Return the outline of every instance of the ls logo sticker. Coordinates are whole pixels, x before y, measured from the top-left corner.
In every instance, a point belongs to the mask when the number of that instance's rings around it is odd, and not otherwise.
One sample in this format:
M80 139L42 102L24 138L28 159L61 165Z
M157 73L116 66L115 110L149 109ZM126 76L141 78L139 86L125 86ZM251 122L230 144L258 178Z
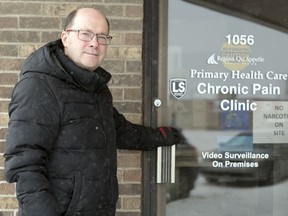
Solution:
M170 79L170 92L173 96L174 97L177 99L181 99L185 94L187 90L187 80L182 78L172 78L174 79Z

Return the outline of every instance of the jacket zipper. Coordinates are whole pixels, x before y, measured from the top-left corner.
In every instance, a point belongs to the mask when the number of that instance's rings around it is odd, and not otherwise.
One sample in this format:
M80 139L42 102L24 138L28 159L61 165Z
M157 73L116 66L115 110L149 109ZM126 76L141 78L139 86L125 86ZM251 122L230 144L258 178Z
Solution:
M109 197L108 202L107 204L111 203L111 193L112 195L111 186L111 171L112 169L111 164L111 160L108 153L106 152L108 151L107 148L108 144L107 143L107 139L106 134L104 130L103 119L100 112L99 107L98 95L99 94L95 93L94 94L96 105L96 107L100 120L101 127L104 134L105 151L106 158L108 159L109 172L108 177L109 175L108 183L109 181L108 185L109 191ZM106 206L105 210L107 215L108 215L108 211L107 213L108 206Z

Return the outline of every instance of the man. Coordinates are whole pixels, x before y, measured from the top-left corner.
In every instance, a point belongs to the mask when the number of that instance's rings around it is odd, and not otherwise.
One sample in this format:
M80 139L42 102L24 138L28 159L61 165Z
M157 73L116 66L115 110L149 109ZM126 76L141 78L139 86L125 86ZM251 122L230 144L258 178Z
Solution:
M110 216L115 215L118 192L118 186L116 174L117 166L117 149L149 150L161 146L170 146L179 142L179 134L176 129L165 127L154 129L130 123L113 107L111 94L107 86L111 75L100 66L104 59L109 45L112 38L109 34L109 23L107 19L100 11L90 8L81 8L70 13L60 40L49 43L29 56L22 67L20 81L15 85L9 109L10 118L5 153L4 173L8 182L16 182L16 190L19 203L19 216Z

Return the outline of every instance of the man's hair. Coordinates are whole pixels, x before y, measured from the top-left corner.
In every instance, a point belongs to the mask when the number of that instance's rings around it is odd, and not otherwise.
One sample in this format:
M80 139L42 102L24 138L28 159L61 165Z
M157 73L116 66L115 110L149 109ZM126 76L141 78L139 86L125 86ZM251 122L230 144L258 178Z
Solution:
M74 19L79 9L76 9L74 10L68 14L67 18L66 18L64 26L64 30L68 29L67 28L72 26L73 24Z
M68 28L72 26L73 24L74 19L77 14L77 12L82 8L77 8L79 9L76 9L69 13L66 19L64 26L64 31ZM108 34L110 31L110 24L108 18L104 15L105 18L107 22L108 28Z

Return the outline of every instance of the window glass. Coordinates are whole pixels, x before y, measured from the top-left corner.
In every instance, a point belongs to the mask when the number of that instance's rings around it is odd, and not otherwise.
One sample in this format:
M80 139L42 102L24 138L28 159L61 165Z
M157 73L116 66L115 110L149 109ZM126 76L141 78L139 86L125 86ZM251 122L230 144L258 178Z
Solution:
M219 5L210 3L200 7L191 1L169 0L168 8L167 47L167 77L158 77L168 85L160 84L159 91L164 104L158 110L161 124L169 124L181 129L183 136L182 144L178 145L176 149L176 183L167 185L166 216L204 215L229 215L238 216L243 215L282 216L287 214L288 160L288 104L287 100L288 60L288 39L285 27L278 25L276 21L267 23L242 13L246 10L243 4L241 9L232 11L226 8L219 10ZM261 5L255 8L261 13ZM278 21L280 14L274 14Z

